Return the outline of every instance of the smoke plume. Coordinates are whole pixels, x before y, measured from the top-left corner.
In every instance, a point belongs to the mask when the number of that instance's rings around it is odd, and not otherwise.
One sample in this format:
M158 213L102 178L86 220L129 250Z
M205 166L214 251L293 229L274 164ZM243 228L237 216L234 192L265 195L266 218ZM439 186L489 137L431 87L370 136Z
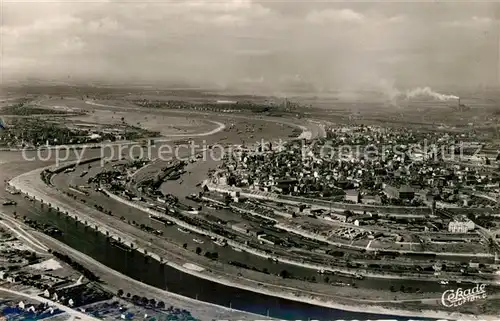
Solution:
M442 101L447 101L453 99L459 99L459 97L454 95L450 95L442 94L435 92L429 87L424 87L422 88L420 87L415 89L407 91L406 94L406 99L410 99L417 96L427 96Z
M385 79L381 79L378 83L378 87L383 91L384 95L388 98L390 102L394 104L396 103L396 99L401 95L401 93L396 87L394 81L390 81Z

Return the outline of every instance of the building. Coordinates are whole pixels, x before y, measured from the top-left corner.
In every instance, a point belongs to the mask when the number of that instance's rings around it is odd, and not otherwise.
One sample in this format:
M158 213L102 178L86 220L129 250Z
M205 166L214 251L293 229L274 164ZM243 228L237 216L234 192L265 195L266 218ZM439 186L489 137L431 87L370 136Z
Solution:
M345 222L347 221L347 215L343 213L339 213L331 212L333 213L329 213L329 215L325 215L323 218L327 220L333 221L334 220L335 220L346 223Z
M415 196L415 190L409 186L403 186L399 188L398 195L399 199L406 200L413 200Z
M384 182L383 187L383 191L387 196L389 198L395 198L393 199L399 198L399 190L395 187L389 184L385 184Z
M475 225L472 221L468 220L469 221L461 221L463 222L455 221L451 221L448 226L448 231L452 233L466 233L471 230L475 229Z
M345 195L344 199L347 201L350 201L354 203L358 203L361 201L361 197L359 191L355 190L347 190L346 192L345 190Z
M216 104L222 105L220 104L224 105L227 105L236 104L237 102L238 101L226 100L218 100L217 99Z
M398 188L394 186L388 184L384 184L383 186L383 190L386 195L390 198L405 200L410 200L414 199L415 195L415 190L411 187L407 185L402 186Z
M260 235L258 235L257 238L261 243L265 243L269 245L275 245L276 243L271 240L266 236L268 235L262 234Z
M237 191L238 195L236 195L232 197L233 201L234 202L236 203L241 202L245 202L248 198L244 196L240 195Z
M429 193L428 192L425 196L425 201L429 204L433 204L431 203L435 202L435 196L433 194Z
M377 195L364 195L361 200L362 203L365 204L381 204L381 197Z
M257 236L261 234L262 234L262 232L255 229L253 227L246 224L242 222L238 223L236 223L231 226L231 227L233 230L246 235L253 236Z
M247 225L243 223L232 224L231 228L236 231L243 234L250 235L249 230Z

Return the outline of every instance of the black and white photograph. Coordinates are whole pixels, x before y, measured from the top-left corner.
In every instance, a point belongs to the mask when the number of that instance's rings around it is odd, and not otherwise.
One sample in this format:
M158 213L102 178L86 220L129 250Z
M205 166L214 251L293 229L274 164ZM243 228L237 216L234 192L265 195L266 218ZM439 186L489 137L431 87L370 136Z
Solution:
M99 320L192 321L283 320L297 321L372 320L417 321L500 320L500 1L353 0L0 0L0 183L0 320L95 321Z

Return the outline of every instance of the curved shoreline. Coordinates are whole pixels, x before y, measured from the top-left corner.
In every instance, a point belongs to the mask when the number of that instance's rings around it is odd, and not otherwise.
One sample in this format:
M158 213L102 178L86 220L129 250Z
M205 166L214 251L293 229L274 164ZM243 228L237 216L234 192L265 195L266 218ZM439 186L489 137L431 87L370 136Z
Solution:
M303 125L296 124L291 122L283 121L281 120L279 123L288 125L294 127L296 127L302 130L302 132L298 138L299 139L312 139L314 135L310 129ZM89 105L101 107L114 108L121 108L135 110L145 110L138 107L123 107L96 103L88 100L84 102ZM197 111L177 110L167 110L163 109L163 111L178 113L186 113L202 115L213 115L212 113L202 112ZM240 115L230 115L231 117L244 118L250 118L252 117L247 117ZM217 123L219 122L211 121ZM195 136L194 134L190 136ZM263 118L258 118L261 119Z
M165 295L173 297L174 299L183 300L189 303L202 304L206 305L210 308L222 309L224 312L229 313L238 314L239 316L242 314L248 315L254 317L260 317L260 315L245 311L234 309L224 306L204 301L197 300L193 298L185 296L172 292L147 284L130 277L103 264L84 253L80 252L66 244L59 241L43 234L39 234L41 238L46 238L71 252L76 256L77 256L91 262L95 266L101 269L106 270L113 274L133 283L141 286L151 291L156 291L160 292ZM273 318L266 318L269 319L275 319Z
M250 316L255 318L250 320L256 320L255 317L260 317L260 315L253 313L234 309L208 302L198 300L172 292L147 284L141 282L107 266L84 253L83 253L60 241L40 232L34 231L37 235L30 235L31 239L26 241L31 242L36 242L46 247L44 241L62 247L63 249L72 253L80 259L92 264L95 267L110 272L113 276L120 277L120 279L124 279L130 282L141 286L151 291L155 291L159 292L163 295L170 296L174 299L181 300L190 303L205 304L210 308L221 309L224 313L230 313L232 317L237 315L239 321L242 313L245 317ZM0 216L10 222L17 222L17 220L7 215L0 212ZM23 223L16 223L20 229L26 233L23 229ZM17 294L25 296L29 294L21 292ZM44 300L44 296L36 296L36 299L40 298ZM74 311L70 308L63 305L67 310ZM0 292L4 289L0 287ZM275 318L266 318L270 320ZM189 311L192 312L191 308Z
M328 308L353 312L364 313L387 315L389 316L431 318L471 319L471 315L466 315L459 313L450 313L443 311L424 310L419 312L407 310L395 309L366 305L359 305L353 306L337 303L333 301L327 301L306 297L295 296L288 293L282 293L235 283L227 280L195 271L184 267L176 263L168 262L169 266L185 273L204 279L231 287L234 287L266 295ZM59 201L55 202L50 203L61 203L64 207L60 206L62 210L66 210L73 215L79 221L87 221L87 225L100 225L98 230L102 233L109 232L110 236L116 240L120 239L125 244L133 244L129 237L125 237L118 231L103 223L94 221L96 219L88 218L77 210L73 209L67 210L68 205ZM39 179L41 170L37 169L18 176L10 181L14 186L29 195L38 199L43 199L43 196L33 194L39 194L34 189L30 191L30 187L23 184L21 178L28 178L26 182L32 182L33 178ZM484 320L495 320L494 316L484 315L475 317ZM148 251L148 255L158 261L160 261L160 256ZM144 253L144 249L135 246L136 250ZM44 198L51 198L48 194Z
M227 126L223 123L211 120L206 120L208 121L217 125L218 125L218 127L210 131L202 133L184 134L174 134L166 136L167 137L182 137L186 136L191 137L200 137L209 136L217 133L225 129L226 127ZM159 139L157 140L161 142L161 139Z
M130 145L141 141L139 140L133 140L129 141L125 140L125 141L105 143L87 144L79 144L52 146L45 146L37 148L27 148L23 149L17 148L0 148L0 152L22 152L44 150L55 150L60 149L64 146L65 149L88 149L117 146L126 145ZM213 120L206 120L218 126L208 132L198 133L174 134L164 136L144 138L140 140L147 140L151 139L157 142L168 142L176 138L183 137L201 137L210 136L223 131L226 127L225 123ZM303 130L298 139L310 139L314 138L313 132L305 126L290 122L280 120L276 120L277 123L285 124ZM83 103L93 106L112 108L117 109L143 111L148 110L137 107L118 106L101 104L87 100ZM196 115L213 115L212 113L208 113L178 110L167 110L168 112L181 113L188 113ZM248 119L252 119L251 117L247 117L240 115L230 115L233 117ZM39 106L47 108L51 108L53 107L44 105L38 103Z
M33 175L39 178L42 171L49 169L53 169L56 167L62 167L55 165L50 165L33 170L15 177L8 182L11 186L17 189L29 197L47 204L51 204L52 207L58 209L63 212L67 212L70 217L83 224L85 224L97 230L104 235L109 231L109 237L117 241L125 242L126 238L121 235L119 231L112 228L103 223L98 222L92 218L88 218L85 214L79 213L77 209L72 209L66 204L57 200L50 202L46 200L52 197L46 194L44 199L39 195L35 189L30 190L30 188L25 186L23 190L23 188L21 179L27 176ZM250 312L230 308L209 302L198 300L149 285L127 276L115 270L108 267L92 258L89 259L97 266L114 272L125 278L148 288L160 291L175 298L198 303L206 304L212 307L219 308L229 312L235 312L247 314L254 316L261 316ZM84 257L88 257L88 255L70 247L63 243L65 247L69 247L75 252L79 253L79 256ZM72 166L76 163L73 162L68 162L62 166ZM61 243L61 242L46 235L51 241ZM149 255L152 258L158 261L156 257ZM141 248L136 248L136 250L140 252ZM133 242L129 240L129 244L133 244ZM177 269L177 266L171 266ZM144 250L142 250L142 254L144 254ZM180 268L179 271L183 272Z

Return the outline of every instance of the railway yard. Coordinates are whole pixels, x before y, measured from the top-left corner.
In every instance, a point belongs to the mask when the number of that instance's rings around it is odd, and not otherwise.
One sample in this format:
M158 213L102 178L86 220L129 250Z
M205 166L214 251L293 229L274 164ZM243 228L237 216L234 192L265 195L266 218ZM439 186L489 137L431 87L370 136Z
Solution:
M333 121L313 122L269 115L251 118L242 113L199 111L189 111L199 132L187 128L161 131L156 120L149 123L139 110L150 107L127 107L112 119L142 119L141 124L151 133L162 133L163 137L151 136L151 141L123 148L119 144L84 151L83 161L58 164L49 161L19 172L8 178L3 209L5 215L36 231L36 235L64 240L63 216L102 233L110 245L126 252L138 251L164 264L199 278L258 293L349 311L361 310L378 314L436 317L478 315L495 316L500 293L499 252L500 216L497 212L500 192L498 170L500 158L491 137L479 132L474 135L454 130L433 131L424 127L397 129L378 124L347 124ZM487 291L487 299L448 308L441 303L443 291L472 287L483 283ZM71 102L80 109L115 110L119 107L99 103ZM157 110L166 122L170 113L178 121L186 110ZM128 303L124 288L117 300ZM23 213L27 201L32 210Z

